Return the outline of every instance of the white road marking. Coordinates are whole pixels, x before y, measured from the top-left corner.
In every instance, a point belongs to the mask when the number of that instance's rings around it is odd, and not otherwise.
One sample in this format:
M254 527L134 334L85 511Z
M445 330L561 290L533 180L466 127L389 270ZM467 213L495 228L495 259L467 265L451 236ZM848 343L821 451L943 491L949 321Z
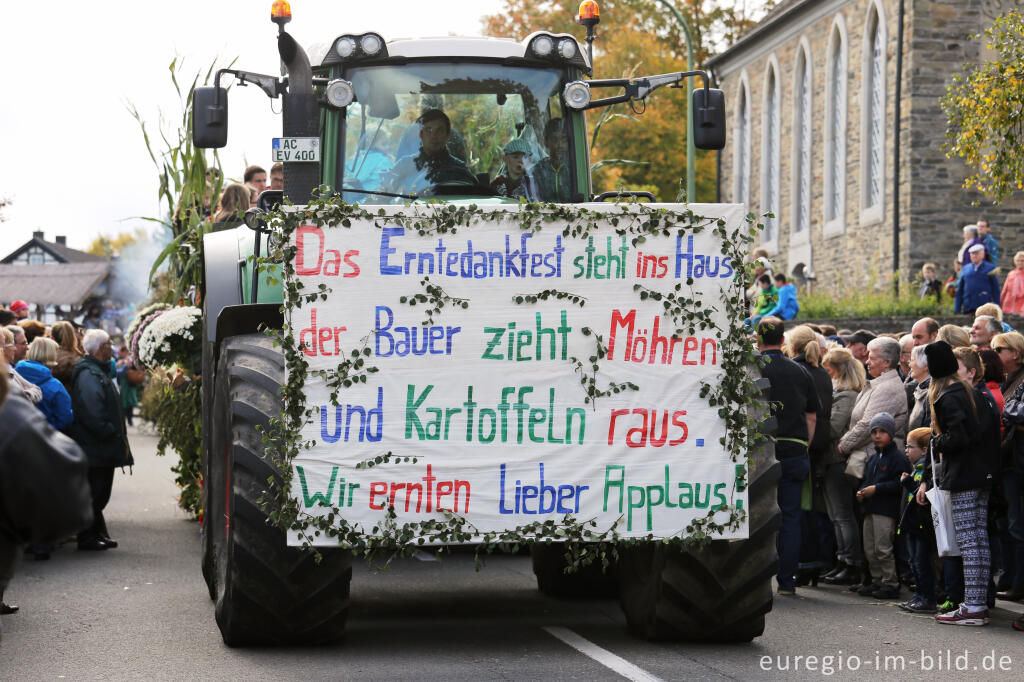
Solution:
M662 682L660 678L653 675L624 659L594 644L567 628L552 626L545 626L543 630L587 656L624 677L635 682Z

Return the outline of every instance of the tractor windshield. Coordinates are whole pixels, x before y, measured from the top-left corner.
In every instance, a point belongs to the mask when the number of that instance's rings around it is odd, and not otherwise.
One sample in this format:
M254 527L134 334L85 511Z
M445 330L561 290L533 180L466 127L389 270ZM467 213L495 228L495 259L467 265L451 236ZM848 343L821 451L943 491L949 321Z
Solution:
M564 113L560 94L564 72L556 69L525 68L462 62L413 63L399 66L374 66L349 69L344 75L352 83L357 100L347 107L341 143L344 163L340 164L337 188L349 203L382 204L419 196L468 195L523 197L535 201L569 202L571 193L568 127L564 124Z

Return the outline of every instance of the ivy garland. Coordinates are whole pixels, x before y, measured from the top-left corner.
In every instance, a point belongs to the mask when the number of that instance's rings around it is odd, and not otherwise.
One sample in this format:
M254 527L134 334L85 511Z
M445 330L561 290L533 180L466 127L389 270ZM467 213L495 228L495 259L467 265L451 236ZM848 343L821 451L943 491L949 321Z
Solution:
M301 439L300 430L317 410L307 409L303 387L310 369L291 332L291 313L301 304L326 299L329 290L323 285L310 292L294 276L295 249L290 237L301 224L351 226L354 219L399 225L420 235L452 234L475 223L510 219L509 211L476 206L433 203L417 206L419 213L374 211L329 196L314 199L302 209L286 208L267 217L272 233L270 253L257 263L271 285L283 282L285 324L283 330L266 330L282 348L287 368L286 385L282 387L284 411L262 434L265 455L280 473L271 479L259 502L270 522L283 529L297 532L306 550L318 553L313 543L322 536L332 538L355 555L388 563L396 557L405 556L429 544L440 554L447 544L476 543L478 568L483 555L532 542L564 542L569 572L599 560L605 569L617 557L618 546L654 541L677 547L702 546L727 530L736 530L745 519L746 510L727 505L689 523L685 536L659 539L652 535L625 539L618 534L621 518L606 531L596 531L597 521L570 516L522 525L503 532L479 532L465 517L442 511L444 518L399 524L393 507L369 531L345 521L339 508L331 506L322 517L302 512L290 493L295 457L315 444ZM678 283L667 293L636 284L637 297L663 302L664 315L676 325L676 335L692 334L698 329L717 331L721 340L721 380L718 384L703 383L700 394L727 424L726 434L719 439L737 465L737 487L742 490L749 457L767 437L758 432L758 393L750 369L756 360L743 320L746 316L743 290L753 265L739 267L762 225L749 213L740 227L729 227L724 220L701 217L689 209L677 211L632 201L619 203L606 212L570 205L521 203L512 218L523 231L535 233L555 223L565 238L586 239L609 222L618 235L628 237L636 247L649 236L692 235L709 229L723 243L722 252L735 265L731 293L723 299L728 328L718 326L693 289L693 279ZM596 340L593 356L570 359L591 405L606 395L639 388L630 382L598 388L597 372L608 351L601 336L586 327L580 331ZM331 389L331 400L336 403L340 392L379 370L367 363L371 354L368 335L333 371L318 371ZM426 277L420 283L423 289L401 298L408 306L427 305L425 325L446 307L469 307L470 300L453 298ZM584 297L568 292L550 289L512 298L522 306L553 297L584 306ZM389 451L357 464L357 469L418 460ZM725 523L715 522L715 515L724 511L730 515Z

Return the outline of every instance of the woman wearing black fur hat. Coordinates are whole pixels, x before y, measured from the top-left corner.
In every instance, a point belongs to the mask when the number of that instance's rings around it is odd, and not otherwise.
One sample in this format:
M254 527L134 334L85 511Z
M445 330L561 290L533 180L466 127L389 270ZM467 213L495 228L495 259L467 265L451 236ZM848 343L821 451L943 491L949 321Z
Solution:
M925 348L931 382L929 389L933 436L931 443L934 452L941 457L941 472L937 479L938 488L950 492L955 535L963 557L965 592L965 602L951 612L938 614L935 619L940 623L981 626L988 623L987 590L991 559L987 531L987 509L991 474L983 453L977 452L977 444L987 442L984 425L988 420L979 419L979 411L987 408L977 403L977 395L967 381L958 375L958 363L951 347L943 341L936 341Z

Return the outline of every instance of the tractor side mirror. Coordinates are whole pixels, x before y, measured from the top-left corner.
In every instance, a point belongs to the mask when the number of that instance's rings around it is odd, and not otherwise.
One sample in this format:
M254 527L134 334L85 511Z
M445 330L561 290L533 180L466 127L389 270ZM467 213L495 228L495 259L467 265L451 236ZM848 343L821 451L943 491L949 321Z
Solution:
M227 142L228 120L228 109L227 92L225 88L215 87L196 87L193 95L192 130L193 144L198 148L223 148Z
M723 91L718 89L697 88L693 90L691 105L693 113L693 129L692 133L695 147L699 149L710 150L720 150L724 148L726 141L726 119L725 100Z

